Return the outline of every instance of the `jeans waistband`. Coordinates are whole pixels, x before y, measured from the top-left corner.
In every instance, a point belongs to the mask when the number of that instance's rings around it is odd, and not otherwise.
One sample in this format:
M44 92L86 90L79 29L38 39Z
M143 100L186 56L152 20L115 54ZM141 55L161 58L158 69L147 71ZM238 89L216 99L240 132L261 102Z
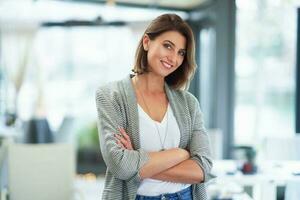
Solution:
M137 195L136 198L141 200L145 199L146 200L163 200L171 198L180 197L183 195L185 195L187 193L191 193L191 186L190 186L186 188L177 192L173 193L169 193L156 196L149 196Z

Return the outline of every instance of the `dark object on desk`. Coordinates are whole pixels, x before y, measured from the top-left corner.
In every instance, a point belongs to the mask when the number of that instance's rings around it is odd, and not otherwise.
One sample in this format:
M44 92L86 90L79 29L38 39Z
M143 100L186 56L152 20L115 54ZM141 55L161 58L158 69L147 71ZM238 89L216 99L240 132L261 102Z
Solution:
M238 158L235 158L243 161L243 163L239 170L241 170L243 174L255 174L257 171L257 167L255 164L256 151L255 151L253 147L249 146L237 146L234 148L235 152L238 152L242 153L242 157Z
M245 162L243 165L241 170L243 174L255 174L257 171L257 166L255 165L253 164L255 163Z
M39 118L41 119L33 118L35 119L31 119L25 123L25 139L24 137L25 143L50 143L54 142L53 134L52 133L49 126L48 122L46 118Z

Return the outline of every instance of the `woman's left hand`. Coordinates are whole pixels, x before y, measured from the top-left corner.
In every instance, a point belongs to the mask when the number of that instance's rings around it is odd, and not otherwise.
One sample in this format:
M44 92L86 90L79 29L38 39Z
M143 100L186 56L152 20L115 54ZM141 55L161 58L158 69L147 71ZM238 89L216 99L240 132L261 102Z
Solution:
M115 134L115 136L117 139L117 143L122 147L128 150L133 150L133 149L130 138L123 128L119 128L119 130L121 134L122 135L118 134Z

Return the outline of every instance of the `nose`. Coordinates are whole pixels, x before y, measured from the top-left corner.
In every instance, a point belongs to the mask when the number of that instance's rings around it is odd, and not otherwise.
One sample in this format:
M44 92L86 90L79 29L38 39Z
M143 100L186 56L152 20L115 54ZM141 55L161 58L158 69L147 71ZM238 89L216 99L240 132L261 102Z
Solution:
M177 58L177 56L175 52L171 52L167 57L169 63L170 61L170 64L175 65Z

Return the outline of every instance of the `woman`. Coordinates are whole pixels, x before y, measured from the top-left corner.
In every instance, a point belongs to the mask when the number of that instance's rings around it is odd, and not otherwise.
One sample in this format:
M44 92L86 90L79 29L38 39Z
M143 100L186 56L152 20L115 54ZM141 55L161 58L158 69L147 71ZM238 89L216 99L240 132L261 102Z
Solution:
M125 79L100 87L96 93L96 101L98 113L98 123L101 151L107 167L104 192L102 198L106 200L163 199L201 200L207 198L204 182L206 182L213 177L210 173L212 165L210 156L209 141L208 137L203 126L202 116L197 99L191 94L185 90L195 70L195 47L193 34L189 26L178 16L174 14L165 14L155 18L145 31L136 51L134 70L134 75L128 75Z

